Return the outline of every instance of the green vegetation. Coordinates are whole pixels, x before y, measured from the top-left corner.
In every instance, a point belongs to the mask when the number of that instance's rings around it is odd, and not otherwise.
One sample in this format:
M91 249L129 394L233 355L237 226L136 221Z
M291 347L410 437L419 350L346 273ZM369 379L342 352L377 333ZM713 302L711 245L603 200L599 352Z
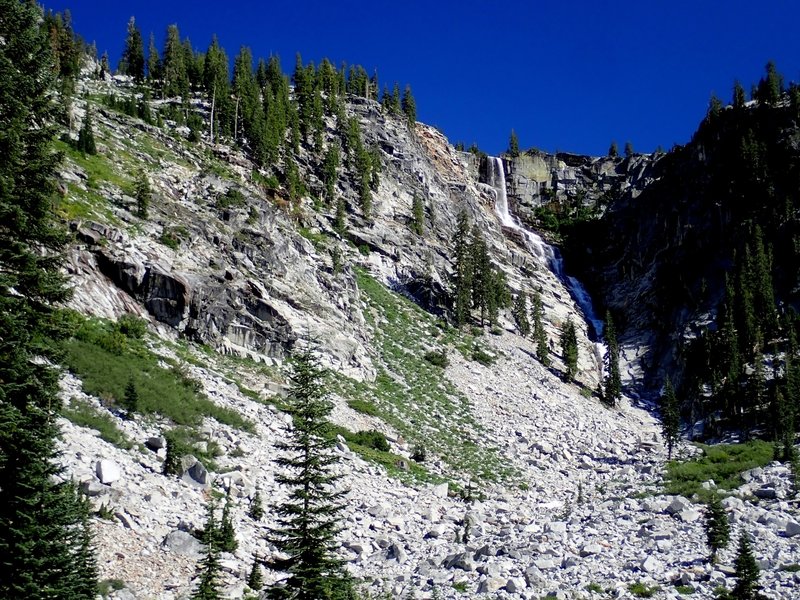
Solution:
M730 490L736 488L744 483L740 476L746 470L767 465L773 459L773 445L762 441L755 440L741 444L723 444L712 446L697 444L703 451L703 456L683 462L675 461L668 462L665 489L665 493L683 495L689 497L696 495L707 500L715 491L704 490L700 484L713 479L719 489Z
M636 582L628 585L628 591L633 595L640 598L650 598L655 596L656 592L660 590L659 586L648 586L641 582Z
M113 417L106 411L96 408L87 402L73 397L69 404L62 409L61 415L77 426L96 430L100 434L100 438L122 449L129 449L133 447L132 443L117 426Z
M468 581L456 581L452 583L452 588L458 592L463 594L467 593L469 585Z
M348 406L354 410L360 413L371 416L379 416L380 412L376 406L370 402L364 400L358 399L351 399L347 401Z
M357 270L357 281L367 306L364 315L372 330L381 365L375 382L357 382L344 378L336 378L334 392L350 401L359 400L373 407L378 415L413 446L425 447L427 456L434 454L440 457L457 473L470 476L477 480L502 480L512 476L512 472L494 449L485 440L485 434L470 412L469 402L443 375L440 367L426 360L426 351L434 339L442 345L433 351L444 356L448 346L454 346L469 356L472 350L472 337L449 327L442 336L434 318L410 301L392 292L363 272ZM371 454L372 458L387 466L391 473L403 477L422 475L426 481L431 478L413 461L407 471L395 467L399 457Z
M242 417L238 411L218 406L200 393L199 384L174 367L170 369L162 367L160 363L169 361L152 353L143 339L124 335L117 323L94 319L84 319L72 314L75 336L64 342L64 364L81 379L86 393L99 397L111 407L123 400L127 383L132 380L138 393L138 411L144 415L156 413L167 417L179 425L197 425L204 416L213 418L222 423L247 431L254 431L254 425Z
M679 594L684 595L690 595L694 594L696 590L693 586L689 585L679 585L674 588Z
M590 592L599 593L603 593L604 591L601 585L595 582L591 582L585 586L585 589Z
M120 579L104 579L99 582L98 587L98 592L101 596L106 597L110 595L113 591L117 591L123 589L125 585L124 581Z

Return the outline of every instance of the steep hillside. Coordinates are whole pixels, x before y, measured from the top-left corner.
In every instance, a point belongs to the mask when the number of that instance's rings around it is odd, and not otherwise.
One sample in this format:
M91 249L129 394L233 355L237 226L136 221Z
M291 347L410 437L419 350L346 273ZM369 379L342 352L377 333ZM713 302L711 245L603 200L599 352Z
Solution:
M167 119L159 127L107 107L109 94L124 98L134 92L127 78L79 81L88 101L75 102L73 133L91 110L98 153L85 156L63 141L62 197L57 209L76 234L69 251L74 337L66 346L64 463L104 519L94 519L102 578L119 581L116 598L185 598L191 591L202 546L192 533L202 527L207 497L230 488L239 549L222 557L226 596L242 598L252 561L272 558L276 550L265 537L276 518L270 507L288 494L276 481L278 446L291 423L285 403L287 356L307 339L316 344L332 374L326 385L332 395L343 489L347 489L341 554L369 592L394 597L577 597L630 596L639 585L673 598L676 584L692 585L698 598L711 598L716 585L729 584L730 568L707 564L700 508L685 498L663 495L664 451L655 417L627 400L611 410L592 397L601 370L587 325L568 288L516 228L503 227L494 207L499 191L483 181L473 156L455 151L437 130L386 112L373 100L349 96L343 110L358 121L365 145L378 151L381 169L368 218L362 209L355 165L343 160L335 188L347 207L346 228L337 227L337 207L324 197L320 149L305 141L280 164L264 169L234 146L189 141L191 130ZM536 343L517 334L508 309L501 310L497 327L454 328L448 321L457 219L464 210L484 237L492 260L515 293L541 291L552 366L538 362ZM775 598L786 597L797 583L796 506L788 504L789 470L776 464L752 471L725 503L737 526L754 534L765 586ZM578 381L565 383L558 339L568 318L577 324L579 347ZM165 435L180 440L195 458L184 458L182 478L162 475ZM139 389L140 414L128 420L120 409L128 381ZM136 185L144 173L152 191L146 217L138 210ZM341 141L338 117L328 115L322 142L328 147ZM307 191L294 198L286 183L291 157ZM257 491L265 501L266 516L256 521L247 515ZM414 224L414 195L425 200L421 234ZM388 451L373 442L376 430L388 440ZM732 565L733 550L726 550L719 565ZM197 99L193 109L206 116L209 106ZM153 110L169 108L167 100L150 103ZM269 585L280 575L264 572ZM446 355L447 364L425 358ZM741 500L756 494L759 505Z

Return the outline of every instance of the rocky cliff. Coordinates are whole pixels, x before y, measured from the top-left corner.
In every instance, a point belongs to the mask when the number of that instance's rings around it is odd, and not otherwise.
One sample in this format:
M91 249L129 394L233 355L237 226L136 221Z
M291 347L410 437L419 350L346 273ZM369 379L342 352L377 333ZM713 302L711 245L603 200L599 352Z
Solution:
M318 200L317 157L304 144L294 158L310 193L293 203L269 175L235 147L186 140L188 131L169 122L159 128L98 105L98 96L131 93L126 79L81 82L94 112L99 155L88 158L66 150L59 211L75 232L67 266L75 292L70 306L84 315L114 320L132 312L150 323L144 344L162 367L168 365L216 408L236 411L253 426L236 427L206 415L194 430L193 452L214 462L186 458L183 478L162 476L163 433L173 425L162 414L122 420L112 398L89 392L77 373L65 375L61 385L66 406L82 406L120 431L116 442L84 421L64 422L63 463L106 518L94 520L102 578L120 580L114 598L188 598L201 546L192 533L201 526L208 489L231 490L239 549L222 557L226 597L246 595L244 580L254 558L269 558L275 550L265 535L275 515L255 521L246 514L257 489L269 503L283 500L288 492L276 483L274 459L291 420L281 409L286 357L301 339L314 340L334 374L329 386L335 405L332 421L342 429L336 450L347 496L341 555L371 593L402 597L598 597L597 589L626 598L633 583L671 591L677 582L694 587L697 598L711 598L715 586L730 583L732 551L723 551L720 566L706 563L699 501L661 493L664 455L657 420L628 398L611 410L592 397L601 369L582 314L562 281L519 235L501 226L493 210L498 191L481 181L479 164L455 150L436 129L384 113L374 101L352 98L345 111L358 119L366 145L379 149L382 171L369 220L360 213L351 167L342 167L336 190L348 203L347 235L334 229L335 208ZM502 312L497 330L457 331L445 322L456 218L464 210L485 236L493 262L506 273L511 290L541 290L553 365L539 364L533 342L518 335L508 313ZM746 484L724 500L733 521L754 533L765 584L774 597L789 597L798 582L797 508L787 502L789 471L778 464L749 473ZM525 155L507 163L516 211L535 206L546 189L595 197L612 189L636 189L652 176L650 158L618 160ZM578 323L579 373L577 383L564 383L557 339L568 317ZM132 180L137 169L146 173L153 191L147 218L137 216ZM360 430L378 430L387 437L391 453L366 452L347 435ZM425 222L421 236L410 227L414 194L425 199ZM442 369L422 359L430 349L448 355L450 364ZM428 449L422 464L411 459L414 446ZM329 120L324 141L332 143L336 125ZM87 105L78 102L74 117L79 122ZM744 500L754 494L763 499L757 506Z

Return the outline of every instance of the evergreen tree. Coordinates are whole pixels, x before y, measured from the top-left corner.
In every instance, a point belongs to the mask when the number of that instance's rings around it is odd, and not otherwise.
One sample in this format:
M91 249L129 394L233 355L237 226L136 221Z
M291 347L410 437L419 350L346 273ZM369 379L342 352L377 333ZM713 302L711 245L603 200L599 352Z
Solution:
M511 296L509 290L505 273L501 270L490 265L489 270L489 285L486 310L489 323L493 326L497 326L499 314L500 310L509 306L511 302Z
M335 188L338 178L338 170L340 161L339 150L336 143L332 143L329 147L323 162L322 174L322 178L325 188L326 197L329 203L333 203Z
M625 157L628 158L632 157L634 153L633 147L631 142L627 141L625 145L624 152Z
M192 595L190 600L221 600L221 593L219 580L221 569L219 554L220 550L217 541L219 530L215 517L215 510L214 501L209 501L207 508L207 517L203 533L203 542L205 546L205 553L198 566L199 581L198 586Z
M519 156L520 152L519 143L518 137L513 129L511 131L507 153L511 158L515 158Z
M621 398L621 378L619 366L619 348L614 325L610 312L606 312L605 336L607 348L606 357L606 377L604 383L604 388L603 399L606 404L613 407Z
M259 490L257 490L251 502L249 513L249 516L255 521L259 521L263 518L264 514L262 499L261 495Z
M143 39L140 31L135 22L133 15L128 22L127 31L127 36L120 66L120 72L129 75L138 83L144 82L145 65Z
M232 505L230 487L227 492L225 505L224 506L218 533L219 551L234 553L238 547L238 543L236 539L231 513Z
M454 237L454 317L457 325L462 326L468 322L470 314L472 291L472 279L473 275L472 256L470 252L469 235L470 227L469 218L466 212L461 212L458 217L456 231Z
M336 210L334 227L340 235L344 235L347 230L347 211L345 199L341 196L338 196L336 204Z
M161 69L163 98L179 96L183 99L184 103L188 103L189 79L185 58L186 54L181 44L180 35L177 25L172 23L167 30L165 46L162 55L162 62Z
M707 543L711 551L711 563L716 562L716 557L718 551L727 547L730 537L730 527L727 515L718 494L714 493L711 497L706 508L704 522Z
M412 200L412 230L418 235L422 235L424 230L425 215L424 206L422 199L418 194L414 193Z
M533 295L532 299L533 325L533 332L537 347L536 353L539 360L544 366L548 367L551 363L549 355L549 350L547 336L544 326L544 310L540 291L536 290Z
M576 329L570 317L567 321L563 328L560 340L562 355L566 370L564 376L567 381L572 381L577 373L578 353L578 346Z
M86 107L86 111L81 128L79 131L79 136L77 142L77 149L84 154L93 155L97 154L96 144L93 131L91 109L87 101Z
M182 475L182 458L185 448L175 431L171 431L165 432L164 437L166 441L165 447L166 453L165 459L163 465L163 475Z
M160 59L157 47L156 46L154 34L151 31L149 38L147 66L147 77L151 84L152 84L160 78Z
M139 218L146 219L148 216L148 212L152 193L151 190L148 178L144 171L139 170L135 176L134 189L136 204L136 213Z
M0 370L0 566L0 597L33 600L95 600L97 580L85 502L79 498L73 485L63 482L63 470L58 464L58 371L51 365L59 363L55 345L44 341L61 339L68 334L55 309L70 296L59 269L67 233L51 214L58 158L52 149L56 111L54 96L56 70L47 37L48 25L36 3L0 0L0 156Z
M247 586L252 590L258 592L263 588L263 578L259 562L255 560L251 569L247 582Z
M740 111L745 108L746 100L745 91L740 82L737 79L734 83L733 96L732 105L735 110Z
M481 326L483 325L489 307L491 288L491 264L486 243L477 225L473 225L470 246L472 273L471 281L472 301L472 307L480 311Z
M616 141L612 141L608 151L608 156L612 158L616 158L619 156L618 147Z
M133 414L139 410L139 396L133 377L129 377L129 378L124 391L123 400L121 404L126 413L127 418L131 418Z
M210 138L212 142L220 136L229 134L231 130L230 123L232 119L230 107L230 92L228 66L229 61L224 49L219 44L215 34L205 54L203 73L203 85L209 102L211 106L210 121Z
M343 572L342 561L335 556L335 541L340 528L338 518L342 508L341 499L344 492L333 489L339 477L333 474L333 468L339 459L331 450L336 441L329 433L327 418L332 408L323 386L324 372L311 348L307 347L293 355L288 399L294 425L287 430L288 441L278 443L278 448L284 453L275 460L283 471L275 479L290 490L288 499L274 507L278 525L270 531L269 541L281 552L281 557L272 561L269 566L290 576L268 591L270 598L294 598L309 600L333 598L347 586Z
M736 555L734 563L735 569L735 577L737 581L732 591L732 597L736 600L760 600L764 597L759 593L760 586L758 582L760 571L754 556L748 534L743 531L740 536Z
M518 329L521 336L526 337L530 334L530 323L528 317L527 297L523 289L515 297L512 313L513 316Z
M416 104L412 94L410 85L406 85L401 102L402 111L406 117L409 127L413 129L416 123Z
M671 460L673 449L680 439L680 415L679 406L675 392L670 379L666 378L664 386L664 391L661 400L661 408L662 432L668 451L668 460Z

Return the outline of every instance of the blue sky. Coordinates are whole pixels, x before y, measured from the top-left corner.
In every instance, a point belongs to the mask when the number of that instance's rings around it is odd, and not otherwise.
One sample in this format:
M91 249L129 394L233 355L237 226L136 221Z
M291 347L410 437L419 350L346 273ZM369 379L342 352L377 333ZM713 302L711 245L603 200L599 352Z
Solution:
M71 10L75 29L102 52L107 49L115 67L123 46L128 18L134 14L146 40L152 30L161 49L167 24L176 23L196 49L205 50L214 32L232 58L243 44L251 47L255 56L281 55L285 70L291 72L296 51L317 64L322 57L364 65L370 73L377 68L381 83L411 83L420 120L438 127L453 141L473 142L492 155L505 150L512 127L517 133L522 147L604 155L612 139L622 148L626 140L642 152L687 142L704 114L712 92L728 102L734 78L743 82L746 90L762 76L767 60L774 60L787 81L800 81L800 38L794 30L800 19L800 2L780 0L711 2L702 0L576 1L407 0L399 2L314 1L152 1L104 2L77 0L45 3L47 8Z

